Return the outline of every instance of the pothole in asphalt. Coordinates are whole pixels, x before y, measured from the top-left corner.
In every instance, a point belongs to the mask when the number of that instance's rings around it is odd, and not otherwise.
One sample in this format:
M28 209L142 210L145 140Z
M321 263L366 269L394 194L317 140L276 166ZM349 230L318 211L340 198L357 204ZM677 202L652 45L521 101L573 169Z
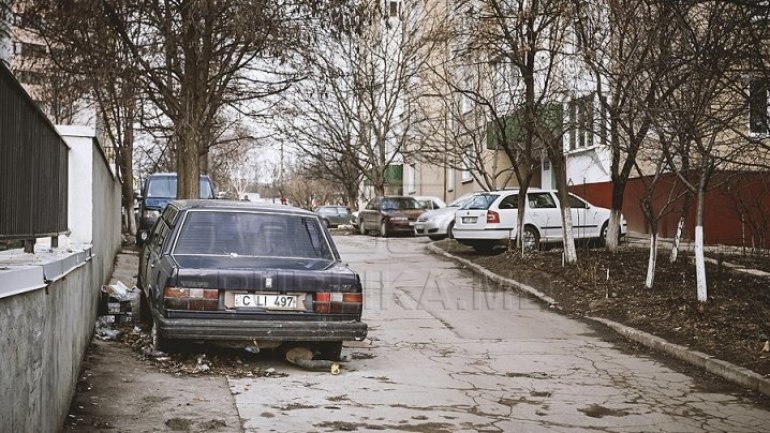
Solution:
M625 411L616 409L612 409L601 406L602 405L593 404L585 408L577 409L581 412L588 416L594 418L602 418L606 416L620 417L627 416L629 413Z

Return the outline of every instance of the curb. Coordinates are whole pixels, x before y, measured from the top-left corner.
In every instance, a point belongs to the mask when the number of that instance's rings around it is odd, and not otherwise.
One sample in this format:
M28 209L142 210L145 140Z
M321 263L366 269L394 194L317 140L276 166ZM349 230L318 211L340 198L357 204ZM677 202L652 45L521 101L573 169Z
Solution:
M530 286L508 278L502 277L497 274L490 271L485 268L470 261L456 256L432 244L428 244L427 249L435 254L444 256L459 263L488 278L491 280L501 284L511 286L519 290L527 293L554 308L559 308L557 301L538 290Z
M610 320L598 317L584 316L588 319L606 326L623 337L658 352L664 353L748 389L770 396L770 380L755 372L722 360L710 355L689 349L684 346L672 343L662 338ZM527 293L552 306L558 308L558 303L552 298L534 288L511 279L502 277L468 260L456 256L430 243L427 247L430 252L441 255L466 266L473 271L499 283L504 284Z

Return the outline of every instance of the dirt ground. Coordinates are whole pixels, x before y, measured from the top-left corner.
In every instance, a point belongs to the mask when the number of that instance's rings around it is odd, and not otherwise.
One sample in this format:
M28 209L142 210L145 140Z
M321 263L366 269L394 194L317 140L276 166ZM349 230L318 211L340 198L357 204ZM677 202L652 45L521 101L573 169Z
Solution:
M707 264L709 303L701 304L696 300L695 267L691 253L683 252L676 263L670 264L664 248L659 253L654 289L645 289L644 284L649 253L647 249L625 246L617 255L611 255L601 248L582 248L578 250L579 264L572 267L562 267L562 249L534 252L523 257L515 253L504 252L496 255L483 255L452 240L436 243L442 248L485 267L501 275L531 285L554 298L565 313L576 316L595 316L607 318L642 330L674 342L750 369L764 375L770 374L770 278L748 275L718 264ZM712 259L770 271L770 259L763 257L712 254Z

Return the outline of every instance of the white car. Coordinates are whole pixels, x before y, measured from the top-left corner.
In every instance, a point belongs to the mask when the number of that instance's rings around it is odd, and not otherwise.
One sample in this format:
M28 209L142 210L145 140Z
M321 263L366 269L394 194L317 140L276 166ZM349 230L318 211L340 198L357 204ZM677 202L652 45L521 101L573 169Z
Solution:
M455 214L458 209L469 200L474 195L471 194L460 197L446 207L426 211L419 216L414 227L416 236L426 236L435 241L453 237L452 232L455 221Z
M508 239L516 239L516 224L518 208L518 190L503 190L478 194L456 212L453 234L455 239L462 244L468 245L481 252L489 252L498 245L507 245ZM527 193L523 240L526 249L536 249L543 243L556 243L562 241L562 221L557 191L530 188ZM574 194L570 194L570 203L574 238L579 239L605 239L607 228L611 210L592 205ZM625 236L627 223L621 215L621 236Z
M426 210L432 210L444 208L447 206L445 202L439 198L434 196L412 196L418 203L419 207Z

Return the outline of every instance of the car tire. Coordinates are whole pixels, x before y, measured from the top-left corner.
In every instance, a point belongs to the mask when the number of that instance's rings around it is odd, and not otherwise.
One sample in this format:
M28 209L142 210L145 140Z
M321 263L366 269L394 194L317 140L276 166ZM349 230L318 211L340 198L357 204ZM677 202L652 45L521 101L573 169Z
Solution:
M454 227L454 221L451 221L447 228L447 237L450 239L454 239L453 231Z
M385 221L382 221L380 224L380 236L384 238L387 238L389 235L388 228L387 230L387 225Z
M524 233L522 241L524 245L523 246L525 251L535 251L540 249L540 239L539 234L535 228L527 225L524 229Z
M433 241L439 241L444 239L447 237L444 235L428 235L429 239Z
M156 315L153 315L152 323L152 327L150 333L152 349L163 352L167 352L170 346L169 340L165 338L160 335L159 325L159 321Z
M139 318L141 323L149 325L153 325L153 320L151 308L148 300L143 290L140 290L140 299Z
M317 349L318 354L318 359L334 361L340 361L343 343L342 341L335 341L333 342L327 342L318 344Z
M328 219L324 219L325 226L328 228L331 228L332 226L329 220Z
M367 234L364 221L359 221L359 232L361 235L365 235Z

